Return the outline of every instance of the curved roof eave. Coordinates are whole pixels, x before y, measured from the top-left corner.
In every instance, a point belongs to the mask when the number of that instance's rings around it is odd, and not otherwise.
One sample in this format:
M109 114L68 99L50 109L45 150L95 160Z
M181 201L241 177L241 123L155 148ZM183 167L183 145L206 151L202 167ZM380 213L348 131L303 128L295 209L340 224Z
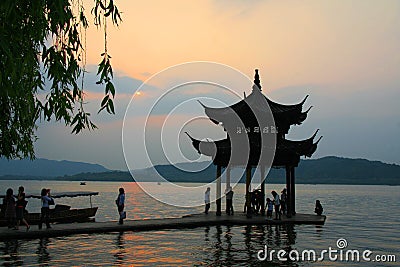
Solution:
M238 102L227 107L216 108L214 107L209 107L198 101L202 105L205 110L206 115L211 119L214 123L221 122L227 117L232 116L236 116L236 114L240 114L248 112L249 106L252 108L269 110L268 108L260 106L263 102L256 98L263 96L273 114L284 116L293 117L293 115L300 117L305 117L304 115L308 113L309 109L305 112L302 112L303 105L308 97L308 94L300 103L292 105L286 105L275 102L271 100L266 96L261 93L261 91L253 90L251 94L246 97ZM287 113L287 115L284 114Z

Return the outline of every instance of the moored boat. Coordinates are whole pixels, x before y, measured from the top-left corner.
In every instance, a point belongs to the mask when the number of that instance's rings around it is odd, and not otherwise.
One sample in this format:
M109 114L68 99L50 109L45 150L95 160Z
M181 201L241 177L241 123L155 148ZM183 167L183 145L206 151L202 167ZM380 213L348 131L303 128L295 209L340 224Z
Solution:
M90 200L90 208L71 209L71 206L58 204L52 209L50 209L50 223L60 223L83 222L92 221L99 207L92 207L91 196L98 195L98 192L63 192L59 193L52 194L51 198L76 197L85 196L89 196ZM27 221L32 225L39 224L41 213L31 213L26 211L24 216ZM4 218L3 205L1 205L0 226L6 226L8 221ZM39 199L42 197L38 195L26 195L26 198L35 198ZM0 198L4 198L4 195L0 195Z

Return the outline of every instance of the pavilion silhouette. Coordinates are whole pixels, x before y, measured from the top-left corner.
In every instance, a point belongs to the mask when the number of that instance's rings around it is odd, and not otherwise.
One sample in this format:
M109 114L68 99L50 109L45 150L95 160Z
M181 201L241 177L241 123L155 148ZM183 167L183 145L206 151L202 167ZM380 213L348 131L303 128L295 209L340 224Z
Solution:
M262 200L261 211L264 216L265 198L265 169L269 167L286 169L287 209L287 216L289 217L296 214L295 207L295 168L299 164L301 156L310 157L316 151L318 142L322 139L322 135L314 144L314 139L318 130L308 139L295 141L286 139L286 135L292 125L300 125L306 119L311 107L303 112L303 107L308 95L300 103L293 105L286 105L274 102L262 94L258 71L256 68L253 88L250 95L244 95L244 99L228 107L218 108L208 107L201 103L209 119L216 124L223 126L227 134L227 138L215 141L203 141L193 138L187 133L191 140L194 148L201 154L212 157L213 163L217 166L216 177L217 188L216 193L217 216L221 216L221 171L222 167L226 168L226 188L230 187L230 175L232 167L246 167L246 208L248 217L251 217L250 185L252 177L251 173L253 168L259 167L261 175L261 190Z

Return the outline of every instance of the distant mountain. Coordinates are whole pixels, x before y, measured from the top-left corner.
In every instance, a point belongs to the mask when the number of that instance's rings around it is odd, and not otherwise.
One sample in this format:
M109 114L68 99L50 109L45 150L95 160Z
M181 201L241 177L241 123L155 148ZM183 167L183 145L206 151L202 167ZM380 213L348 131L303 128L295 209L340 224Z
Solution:
M134 180L131 175L128 171L108 171L110 172L92 173L82 173L70 176L58 177L52 180L58 180L63 181L61 180L74 181L113 181L130 182L134 181Z
M371 184L400 185L400 166L395 164L389 164L377 161L371 161L364 159L353 159L330 156L317 159L313 159L301 160L296 170L296 183L305 184ZM209 163L185 163L178 165L179 169L171 165L159 165L155 166L155 170L169 181L180 182L212 182L215 178L215 166L211 165L199 172L186 172L180 169L195 170ZM133 171L134 177L138 177L138 180L145 181L157 181L153 168L144 169ZM285 169L271 169L267 177L268 183L285 183ZM234 175L240 173L240 169L233 169L231 177L238 177ZM246 177L242 176L240 182L244 182ZM253 181L259 181L257 174Z
M36 159L32 161L27 159L19 160L9 160L0 158L0 176L23 176L50 177L54 177L68 175L74 175L80 173L90 172L94 173L99 172L105 172L110 171L102 166L98 164L85 163L81 162L65 161L67 160L60 161L44 159Z
M395 164L389 164L377 161L371 161L364 159L353 159L331 156L318 159L312 159L302 160L296 170L296 183L303 184L353 184L376 185L400 185L400 166ZM39 179L73 181L133 181L131 173L122 171L110 171L100 165L76 162L54 161L43 160L51 165L41 165L42 171L59 169L58 171L64 173L59 175L49 175L37 174L30 169L30 172L25 170L25 174L1 175L1 173L5 173L1 160L0 163L0 179L4 180ZM153 168L149 168L131 171L137 181L152 181L150 182L163 181L159 178L159 174L172 182L210 182L214 181L216 173L216 167L208 162L202 162L198 163L180 163L175 166L171 165L157 165ZM285 169L272 169L267 176L267 183L285 183ZM241 169L235 167L231 174L232 180L236 177L240 176ZM75 173L69 175L65 174L65 166ZM252 181L259 182L259 174L256 174ZM77 166L85 166L89 169L80 168L79 171ZM240 182L244 182L245 178L242 176ZM224 182L225 177L221 178Z
M354 184L377 184L400 185L400 165L383 163L379 161L372 161L364 159L353 159L330 156L325 158L306 160L302 160L299 166L296 170L296 176L301 183Z

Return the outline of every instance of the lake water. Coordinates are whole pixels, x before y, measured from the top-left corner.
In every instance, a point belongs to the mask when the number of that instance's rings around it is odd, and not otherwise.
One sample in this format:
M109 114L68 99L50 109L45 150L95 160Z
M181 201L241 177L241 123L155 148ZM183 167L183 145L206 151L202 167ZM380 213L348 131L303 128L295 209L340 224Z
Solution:
M309 266L398 266L400 242L400 196L399 187L393 186L306 185L296 185L296 211L302 213L313 213L315 199L321 199L327 220L324 226L306 225L284 226L237 226L203 227L193 229L97 234L26 240L0 241L0 264L7 266L105 266L119 265L130 266ZM199 213L204 208L178 208L160 203L148 196L134 183L100 182L88 182L86 186L80 186L78 182L28 181L0 181L1 195L11 186L15 190L21 185L25 186L27 193L39 193L42 187L52 188L53 192L60 191L100 191L99 196L92 197L93 205L98 206L97 221L117 221L118 216L114 202L117 196L118 188L122 186L126 189L127 202L126 207L128 219L137 219L179 217L186 214ZM331 261L326 256L322 262L300 261L281 261L274 256L272 261L260 261L257 256L258 251L268 245L268 250L300 251L314 249L318 255L322 250L332 248L337 249L336 241L340 238L346 238L348 250L372 250L371 259L378 254L395 255L397 263L357 262ZM90 205L88 198L63 198L55 201L75 207L85 207ZM235 189L234 208L239 212L243 210L244 192L244 185L240 184ZM181 198L165 185L154 184L155 189L164 192L172 198ZM39 212L40 200L30 199L27 209L32 212ZM266 184L266 192L283 189L283 185L274 185ZM193 197L204 198L202 194Z

